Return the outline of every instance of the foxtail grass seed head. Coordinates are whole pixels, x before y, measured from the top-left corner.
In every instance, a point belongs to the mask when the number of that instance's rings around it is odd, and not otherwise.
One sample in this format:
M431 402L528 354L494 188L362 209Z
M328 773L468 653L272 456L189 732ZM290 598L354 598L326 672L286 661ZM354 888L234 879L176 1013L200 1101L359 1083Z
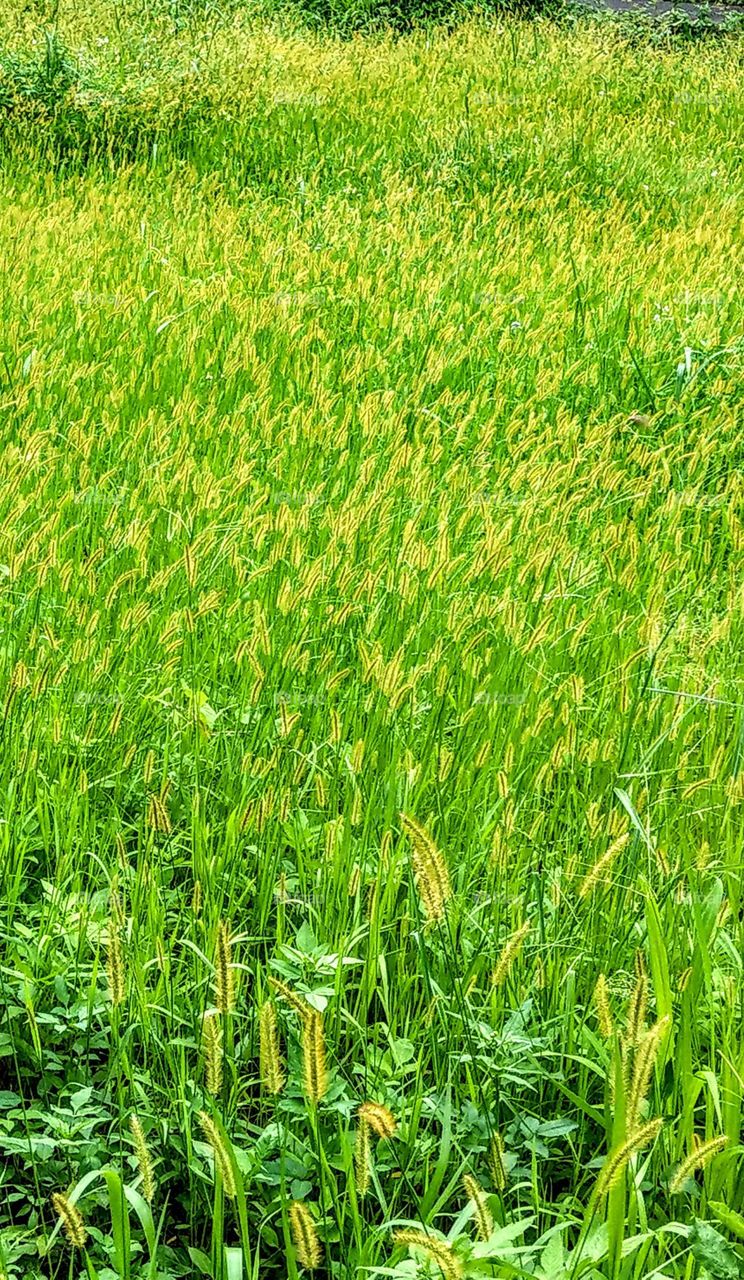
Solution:
M154 1198L155 1188L154 1169L152 1160L141 1123L137 1116L133 1115L130 1118L130 1129L134 1146L138 1167L142 1182L142 1190L144 1198L151 1204Z
M112 915L109 922L107 956L107 977L110 999L113 1007L118 1007L124 1003L126 996L126 983L124 953L122 938L122 931Z
M493 1218L489 1208L486 1195L476 1179L467 1174L463 1180L465 1191L473 1207L473 1214L478 1236L481 1241L487 1241L493 1233L494 1225Z
M652 1074L661 1043L669 1027L670 1017L665 1016L650 1028L638 1042L633 1061L633 1070L626 1105L626 1125L630 1132L637 1130L641 1122L641 1110L650 1086Z
M424 827L407 814L401 814L401 822L411 844L413 874L422 907L428 923L436 923L444 918L447 904L451 896L451 888L448 869L443 856Z
M423 1231L403 1229L394 1232L393 1239L396 1244L419 1250L431 1261L437 1265L446 1280L461 1280L464 1272L462 1263L453 1250L452 1246L446 1241L430 1235Z
M655 1119L646 1123L629 1136L625 1141L610 1152L599 1174L592 1199L598 1201L617 1185L631 1157L638 1151L650 1145L657 1137L663 1125L662 1119Z
M629 837L626 832L616 840L612 842L606 851L594 864L589 870L580 885L579 890L579 898L584 899L591 895L596 888L605 882L605 878L609 873L617 858L628 843Z
M269 975L269 984L279 998L283 1000L303 1020L309 1015L311 1008L307 1001L281 980Z
M261 1079L265 1089L271 1095L279 1095L284 1087L285 1079L281 1059L275 1006L270 999L261 1004L259 1015L260 1066Z
M600 973L595 986L594 995L594 1001L600 1033L604 1039L611 1039L614 1030L609 1001L609 996L606 978L604 974Z
M492 986L497 988L505 982L515 962L530 931L530 925L526 922L508 939L503 948L492 972L491 979Z
M153 793L148 800L146 819L147 826L156 834L169 835L172 830L172 825L166 802L160 795Z
M307 1270L314 1270L319 1267L322 1259L322 1251L314 1221L307 1207L303 1202L293 1201L290 1206L290 1222L293 1242L298 1262Z
M218 925L215 949L215 1004L220 1014L229 1014L234 1010L235 1000L235 987L234 972L232 964L232 948L229 922L220 921Z
M361 1103L358 1113L361 1119L366 1122L379 1139L390 1139L394 1137L397 1129L397 1123L391 1111L382 1104L371 1101Z
M204 1016L202 1027L202 1035L205 1064L206 1087L208 1092L215 1097L219 1096L222 1086L223 1058L223 1044L222 1029L219 1017L215 1012L210 1012Z
M206 1111L199 1111L198 1116L200 1126L213 1152L215 1167L221 1178L225 1196L230 1199L235 1199L237 1191L233 1169L227 1147L217 1126Z
M69 1242L74 1248L84 1249L87 1239L87 1230L81 1214L77 1208L67 1196L61 1193L53 1193L52 1198L52 1203L62 1225L65 1235Z
M672 1195L680 1194L684 1189L689 1178L697 1171L705 1168L715 1156L721 1152L728 1144L728 1135L721 1135L699 1144L687 1158L679 1164L669 1184L669 1190Z
M123 930L125 923L124 910L118 884L118 877L115 877L112 883L109 895L109 899L110 917L112 926L119 930Z
M303 1022L302 1034L303 1072L304 1087L307 1100L314 1106L318 1104L324 1096L327 1088L327 1077L324 1033L321 1014L317 1010L310 1008Z
M498 1132L493 1132L489 1146L489 1166L495 1189L500 1193L504 1191L507 1185L508 1177L505 1161L505 1152L503 1140Z
M194 883L192 897L191 907L194 918L198 919L201 915L203 900L203 893L201 881L197 879Z
M354 1158L356 1190L358 1196L363 1197L367 1194L370 1185L371 1165L370 1127L368 1121L360 1114L356 1136Z
M638 972L635 985L630 998L626 1018L626 1033L628 1045L633 1048L637 1045L645 1030L648 993L648 980L645 972Z

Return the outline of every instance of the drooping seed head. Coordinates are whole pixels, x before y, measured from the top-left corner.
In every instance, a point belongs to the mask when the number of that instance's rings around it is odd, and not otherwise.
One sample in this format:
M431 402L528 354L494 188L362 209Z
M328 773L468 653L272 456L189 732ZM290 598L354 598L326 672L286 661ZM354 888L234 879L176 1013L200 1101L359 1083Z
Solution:
M714 1157L728 1145L728 1135L721 1135L698 1145L686 1159L679 1164L670 1182L669 1187L670 1194L675 1195L683 1191L686 1183L693 1173L706 1167Z
M395 1135L397 1128L397 1123L391 1111L381 1103L369 1101L360 1105L358 1113L360 1118L364 1120L378 1137L384 1139L390 1139Z

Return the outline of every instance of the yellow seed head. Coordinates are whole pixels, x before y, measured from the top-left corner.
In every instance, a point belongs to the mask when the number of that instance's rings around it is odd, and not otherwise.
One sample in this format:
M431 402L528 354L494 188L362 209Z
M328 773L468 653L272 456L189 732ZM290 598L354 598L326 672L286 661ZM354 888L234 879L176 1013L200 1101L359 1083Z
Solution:
M361 1119L365 1121L376 1135L380 1138L389 1139L395 1135L397 1128L396 1120L389 1109L382 1104L370 1101L360 1105L358 1113Z
M530 931L530 923L524 923L506 942L500 954L491 976L492 985L497 988L506 980L527 936Z
M354 1159L355 1167L356 1190L358 1196L362 1197L366 1195L369 1189L371 1169L370 1125L360 1113L360 1118L356 1136Z
M474 1219L479 1239L483 1241L489 1240L494 1228L493 1218L489 1209L486 1196L476 1179L467 1174L463 1180L465 1190L468 1197L473 1206Z
M629 1132L637 1131L641 1121L641 1110L649 1089L654 1066L661 1042L668 1028L670 1019L666 1015L647 1031L639 1041L633 1058L633 1070L626 1105L626 1124Z
M579 897L584 899L590 895L600 883L602 883L619 855L629 841L629 835L625 833L612 843L605 852L594 864L587 873L579 888Z
M417 1248L438 1266L446 1280L462 1280L463 1272L463 1267L461 1262L454 1252L451 1245L444 1240L432 1236L423 1231L413 1230L397 1230L393 1237L396 1244Z
M218 1015L210 1013L204 1016L202 1031L206 1076L206 1086L209 1093L213 1096L217 1097L221 1093L222 1081L223 1055L222 1050L222 1029Z
M144 1198L151 1204L153 1200L155 1189L154 1168L141 1123L136 1115L132 1115L130 1119L130 1127L140 1174L142 1181L142 1187Z
M425 828L408 815L401 814L402 825L411 842L413 874L423 909L429 923L441 921L444 917L447 903L452 894L448 869L443 857Z
M111 1002L114 1007L120 1006L126 998L126 986L122 933L113 916L109 922L107 958L107 978Z
M683 1191L688 1178L696 1171L703 1168L721 1151L725 1148L728 1142L728 1135L721 1135L696 1146L692 1153L678 1166L670 1182L669 1189L671 1194L678 1194Z
M325 1044L321 1014L317 1010L311 1008L304 1019L302 1031L303 1071L305 1094L310 1104L317 1105L325 1094L327 1087L327 1077L325 1053Z
M204 1110L198 1113L199 1124L213 1151L215 1167L221 1178L225 1195L230 1199L234 1199L237 1193L235 1179L232 1165L226 1145L213 1119Z
M508 1177L505 1161L505 1151L503 1141L499 1133L494 1131L489 1148L489 1165L494 1185L497 1191L501 1192L506 1188Z
M277 978L269 976L269 984L279 997L285 1001L303 1020L307 1017L310 1011L310 1007L305 999L292 990L289 985Z
M201 881L197 879L194 883L191 903L192 913L195 918L199 918L202 910L203 894L202 885Z
M229 923L221 920L218 925L215 949L215 1003L219 1013L226 1014L233 1012L235 1001L235 992L234 973L232 965L232 949Z
M261 1077L264 1087L269 1094L278 1095L282 1091L285 1082L281 1059L275 1006L272 1001L268 1000L261 1005L259 1016L260 1066Z
M607 982L604 974L600 973L594 991L594 1000L600 1033L605 1039L611 1038L614 1030L610 1008Z
M87 1231L82 1216L77 1208L67 1196L60 1193L53 1193L52 1198L52 1204L60 1220L67 1239L73 1247L81 1249L85 1247L87 1236Z
M635 1153L653 1142L663 1126L662 1119L656 1119L646 1123L629 1136L625 1141L610 1152L599 1174L593 1195L595 1201L599 1200L617 1185L629 1160Z
M636 1046L644 1032L646 1016L648 989L648 980L645 972L638 972L636 982L629 1002L626 1020L626 1031L628 1044L632 1047Z
M320 1265L322 1257L322 1251L313 1219L305 1204L294 1200L290 1206L290 1221L293 1241L298 1262L308 1270L314 1270Z

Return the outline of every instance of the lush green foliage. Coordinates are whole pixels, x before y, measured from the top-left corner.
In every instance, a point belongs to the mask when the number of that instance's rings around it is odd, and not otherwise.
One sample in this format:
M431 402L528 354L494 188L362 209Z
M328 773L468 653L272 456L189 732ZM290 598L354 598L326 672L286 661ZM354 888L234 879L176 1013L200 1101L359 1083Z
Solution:
M336 1277L359 1274L572 1277L736 1277L744 1255L742 806L744 802L742 524L742 83L738 40L692 51L634 47L601 25L567 33L541 23L345 43L305 36L89 6L39 33L35 14L4 10L0 203L2 271L0 561L2 719L0 857L0 1270L10 1277L294 1276L317 1258Z

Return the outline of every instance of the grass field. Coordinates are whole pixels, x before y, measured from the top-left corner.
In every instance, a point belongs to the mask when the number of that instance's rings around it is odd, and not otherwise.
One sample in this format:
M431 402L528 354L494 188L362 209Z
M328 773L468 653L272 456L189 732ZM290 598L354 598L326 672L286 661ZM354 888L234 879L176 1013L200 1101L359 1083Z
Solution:
M0 103L0 673L2 708L0 859L0 1273L5 1279L173 1280L177 1277L415 1276L733 1280L744 1273L743 709L744 85L741 38L689 47L631 41L609 26L471 22L453 32L346 41L227 20L206 25L100 5L59 11L55 35L3 4Z

